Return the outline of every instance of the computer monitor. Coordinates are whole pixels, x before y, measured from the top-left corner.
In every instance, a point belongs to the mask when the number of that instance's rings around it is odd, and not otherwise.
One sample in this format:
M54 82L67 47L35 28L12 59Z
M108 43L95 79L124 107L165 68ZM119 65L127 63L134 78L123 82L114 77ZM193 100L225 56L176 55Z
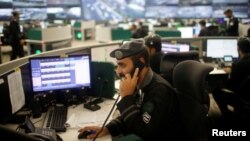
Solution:
M217 58L224 58L224 56L233 56L233 58L238 58L237 43L237 39L207 39L206 48L206 57Z
M171 52L186 52L190 51L190 44L186 43L174 43L166 42L162 42L162 50L164 53Z
M30 69L32 85L33 92L36 93L45 91L60 90L66 90L72 88L76 88L89 87L91 86L90 63L90 55L88 54L83 54L79 55L71 55L67 57L61 57L57 56L49 57L44 57L30 58Z
M3 33L3 27L4 26L0 25L0 33Z
M181 33L181 37L184 38L192 38L193 36L193 27L178 27L177 30L179 30Z

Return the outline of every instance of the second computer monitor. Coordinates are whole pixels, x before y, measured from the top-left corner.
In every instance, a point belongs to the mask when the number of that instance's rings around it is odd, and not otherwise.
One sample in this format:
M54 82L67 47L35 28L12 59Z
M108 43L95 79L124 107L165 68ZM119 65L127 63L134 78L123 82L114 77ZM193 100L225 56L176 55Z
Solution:
M206 50L206 57L217 58L224 58L224 56L232 56L234 58L238 58L237 43L237 39L207 39Z
M163 40L162 45L162 50L164 53L171 52L186 52L190 51L190 44L186 43L176 43L164 42Z

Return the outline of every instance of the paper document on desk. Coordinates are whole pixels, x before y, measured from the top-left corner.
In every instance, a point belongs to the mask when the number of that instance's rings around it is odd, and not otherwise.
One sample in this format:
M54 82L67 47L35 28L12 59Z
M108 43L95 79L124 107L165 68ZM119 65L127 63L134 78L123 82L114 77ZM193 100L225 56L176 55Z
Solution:
M24 92L23 88L21 75L21 71L19 70L14 72L9 75L8 76L8 81L9 89L10 99L12 107L12 113L14 113L18 111L18 110L22 108L22 107L25 103L25 99Z
M101 110L95 111L90 111L86 109L82 110L75 110L75 114L74 112L69 118L66 123L66 126L69 128L78 128L84 126L82 125L91 124L102 123L106 118L112 106L113 102L114 101L108 102L110 101L105 101L105 102L101 104ZM80 107L76 107L78 108L82 108L81 105Z

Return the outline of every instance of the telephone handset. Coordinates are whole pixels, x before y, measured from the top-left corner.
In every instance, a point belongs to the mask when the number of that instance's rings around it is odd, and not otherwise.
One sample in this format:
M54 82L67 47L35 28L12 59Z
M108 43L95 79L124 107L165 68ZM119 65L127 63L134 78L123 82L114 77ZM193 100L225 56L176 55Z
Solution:
M138 59L134 62L134 68L131 72L130 74L132 78L133 76L136 68L140 69L139 70L138 75L139 75L141 71L145 66L145 64L141 61Z
M55 140L51 137L53 136L44 135L46 134L34 133L28 133L28 135L32 136L42 141L53 141Z

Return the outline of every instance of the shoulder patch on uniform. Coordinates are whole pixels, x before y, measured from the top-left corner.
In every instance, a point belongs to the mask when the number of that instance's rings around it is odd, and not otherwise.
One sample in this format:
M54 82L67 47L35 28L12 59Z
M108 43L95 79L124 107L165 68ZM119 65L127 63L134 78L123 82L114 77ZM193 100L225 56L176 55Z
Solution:
M143 115L143 120L147 125L150 121L151 117L146 111Z
M141 112L145 112L149 113L153 112L154 108L154 104L151 102L146 102L143 106L143 111Z

